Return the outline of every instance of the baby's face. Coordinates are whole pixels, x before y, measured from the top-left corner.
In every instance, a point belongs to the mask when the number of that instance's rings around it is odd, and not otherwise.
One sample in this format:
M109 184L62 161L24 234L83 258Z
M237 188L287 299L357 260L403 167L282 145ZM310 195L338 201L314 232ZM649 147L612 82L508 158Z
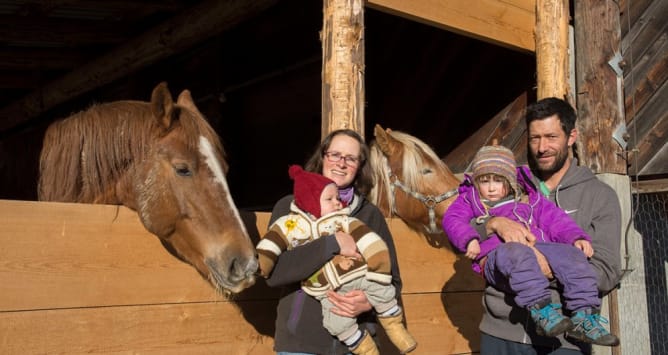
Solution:
M326 186L323 190L320 197L321 215L322 216L338 210L342 209L343 206L340 200L337 186L333 183Z
M477 179L478 190L482 198L483 198L493 202L497 201L503 198L508 194L507 184L505 178L499 175L493 174L489 174L481 176Z

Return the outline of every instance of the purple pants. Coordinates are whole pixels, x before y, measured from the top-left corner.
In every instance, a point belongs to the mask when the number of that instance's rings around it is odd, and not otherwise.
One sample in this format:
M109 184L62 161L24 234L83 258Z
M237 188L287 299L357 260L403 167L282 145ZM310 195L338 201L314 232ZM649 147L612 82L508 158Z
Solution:
M526 308L530 307L550 297L549 282L541 271L534 253L532 249L519 243L510 242L502 244L488 254L484 267L485 278L491 285L504 292L516 295L514 299L517 305ZM596 273L581 250L571 245L555 243L536 243L535 247L545 256L553 272L554 276L563 286L562 296L564 300L564 307L572 312L587 308L600 308L600 301L598 294Z

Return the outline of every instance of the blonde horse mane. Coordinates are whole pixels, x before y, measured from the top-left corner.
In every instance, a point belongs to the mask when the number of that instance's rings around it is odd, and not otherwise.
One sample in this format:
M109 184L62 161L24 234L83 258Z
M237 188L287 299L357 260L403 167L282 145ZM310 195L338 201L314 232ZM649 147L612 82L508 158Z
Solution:
M388 132L391 137L400 142L404 150L402 158L402 176L396 176L409 188L417 191L421 189L419 185L421 170L425 168L419 163L423 160L419 157L424 157L433 162L432 168L438 170L436 173L453 175L451 171L448 167L436 154L430 146L415 137L400 131L392 131ZM390 211L394 208L394 197L391 189L392 184L388 159L377 144L372 144L370 154L370 164L374 174L374 187L369 195L369 200L377 206L380 201L380 191L379 186L385 186L384 194L389 204Z
M120 101L93 106L51 125L45 135L40 162L40 174L38 186L39 200L94 203L113 191L116 182L123 177L134 164L144 159L151 149L151 145L160 138L161 127L152 115L149 103L137 101ZM181 113L178 120L178 126L182 129L186 143L191 150L197 150L200 135L205 135L225 160L223 148L218 137L210 126L196 114ZM181 106L180 110L188 111Z

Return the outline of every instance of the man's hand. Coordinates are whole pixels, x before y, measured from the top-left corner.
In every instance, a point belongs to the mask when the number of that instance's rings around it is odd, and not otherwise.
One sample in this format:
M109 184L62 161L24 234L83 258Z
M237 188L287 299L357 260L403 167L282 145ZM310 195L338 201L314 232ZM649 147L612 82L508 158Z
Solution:
M520 223L514 221L504 217L492 217L487 223L486 227L488 235L494 233L506 242L517 242L526 245L532 246L535 244L536 238L529 229Z
M475 259L480 253L480 245L477 239L473 239L468 243L467 248L467 250L465 256L470 259Z
M533 246L529 246L533 250L535 255L537 259L537 261L543 274L550 280L554 278L551 268L547 260L543 254Z
M340 248L340 255L354 258L360 261L362 258L361 254L358 252L356 243L351 235L341 231L336 231L335 236Z
M583 251L583 252L589 259L594 253L593 247L589 241L582 239L580 239L574 242L574 246Z
M327 296L329 300L334 306L331 310L331 312L337 315L345 317L356 317L360 314L368 311L372 309L372 305L368 301L366 295L361 290L353 290L342 295L331 290L327 291Z

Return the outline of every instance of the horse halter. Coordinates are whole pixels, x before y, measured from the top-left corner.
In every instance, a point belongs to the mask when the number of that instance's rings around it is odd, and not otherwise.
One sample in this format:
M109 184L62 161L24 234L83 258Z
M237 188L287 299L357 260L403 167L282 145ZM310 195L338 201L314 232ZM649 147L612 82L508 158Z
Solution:
M426 231L431 234L437 234L442 232L442 227L435 222L435 207L440 203L454 196L458 193L458 188L454 188L439 195L425 195L419 192L412 190L400 181L396 174L394 174L388 164L387 168L389 177L391 182L391 192L392 199L390 208L393 214L398 215L396 208L395 186L400 188L408 195L418 200L424 204L428 211L429 217L429 226L425 226Z

